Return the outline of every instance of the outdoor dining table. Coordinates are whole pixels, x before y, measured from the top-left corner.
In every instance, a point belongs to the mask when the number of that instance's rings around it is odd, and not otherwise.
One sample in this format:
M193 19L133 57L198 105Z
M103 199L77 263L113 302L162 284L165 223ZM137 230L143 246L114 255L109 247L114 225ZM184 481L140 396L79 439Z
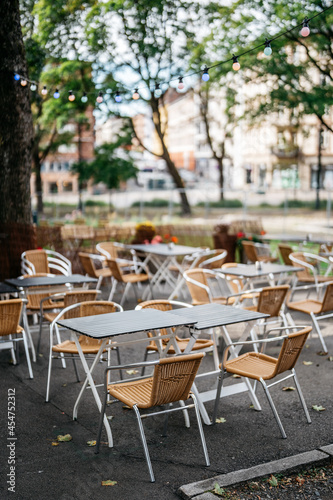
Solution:
M145 257L143 264L147 265L151 262L156 269L156 271L152 278L151 283L153 285L157 285L164 280L172 287L172 292L168 299L170 300L175 297L182 287L184 283L184 279L182 276L183 271L176 257L182 257L200 252L202 252L202 248L180 245L172 243L167 244L159 243L157 244L140 244L126 245L128 249L132 249L139 253L143 253ZM174 266L180 273L180 278L175 278L169 270L170 266ZM146 290L143 295L143 299L144 301L149 290ZM191 268L195 266L196 259L194 259L191 265Z
M73 419L77 418L79 404L88 383L92 391L98 409L101 410L101 401L97 391L93 376L93 372L108 341L112 338L112 347L145 342L153 340L159 344L160 350L162 357L166 354L171 344L177 350L177 343L175 339L175 327L194 324L196 320L186 316L184 313L180 316L172 315L165 312L153 309L145 309L141 310L134 310L117 313L111 313L57 321L60 326L70 330L86 375L86 378L75 403L73 413ZM93 361L90 367L90 369L83 353L79 341L79 335L85 335L92 338L101 340L100 348ZM109 446L112 447L113 443L111 429L106 416L104 416L104 423L107 433ZM132 338L132 335L141 332L149 332L153 333L153 337L144 336ZM131 336L130 340L122 340L118 342L119 337L126 334ZM162 347L161 339L169 338L167 345ZM159 329L166 329L167 333L166 335L159 334Z
M247 339L250 335L251 330L256 322L260 319L269 317L270 315L224 305L210 303L212 304L199 305L192 308L179 308L165 313L175 316L183 317L185 322L185 326L188 326L191 337L190 341L184 352L185 354L190 352L196 340L203 331L208 329L221 327L222 331L222 335L227 345L232 344L232 340L226 326L242 323L245 323L245 327L237 341L241 342ZM220 397L223 397L248 391L251 402L256 410L261 410L259 402L249 380L244 378L242 382L223 387ZM205 402L216 400L216 387L200 393L195 382L191 389L197 398L200 411L204 422L208 425L211 423L210 419L204 404ZM218 370L216 369L212 371L200 373L196 376L196 381L201 378L210 377L214 376L217 383ZM235 358L239 353L241 346L237 346L230 350L230 355ZM187 323L189 317L196 322Z
M291 273L296 273L305 269L302 267L298 267L282 264L266 263L260 262L260 267L256 264L240 264L234 267L230 267L220 270L224 275L230 275L245 280L243 291L251 287L254 280L259 278L266 277L272 287L281 281L281 276ZM277 280L274 278L277 277Z

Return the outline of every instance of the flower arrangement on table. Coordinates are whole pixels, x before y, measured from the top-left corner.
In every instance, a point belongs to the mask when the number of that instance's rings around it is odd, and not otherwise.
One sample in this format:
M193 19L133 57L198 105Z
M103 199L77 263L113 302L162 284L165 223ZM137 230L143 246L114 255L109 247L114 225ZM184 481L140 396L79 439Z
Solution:
M178 238L175 236L171 236L170 234L166 234L162 236L160 235L155 235L153 239L151 240L151 244L155 244L164 243L169 244L167 245L172 246L176 243L178 243Z
M263 242L261 238L257 235L256 234L252 235L246 235L244 232L240 231L236 234L237 238L236 243L236 248L238 251L238 260L239 262L243 262L243 244L242 246L243 241L252 241L255 243L261 243ZM267 233L264 230L260 231L260 235L262 236Z

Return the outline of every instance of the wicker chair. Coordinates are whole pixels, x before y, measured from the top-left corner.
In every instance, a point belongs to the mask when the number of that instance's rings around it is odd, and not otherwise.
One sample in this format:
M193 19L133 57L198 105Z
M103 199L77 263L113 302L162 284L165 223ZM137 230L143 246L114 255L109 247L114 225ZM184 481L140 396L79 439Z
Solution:
M35 275L38 273L50 273L53 271L58 274L62 274L67 276L72 274L72 269L71 262L65 257L59 253L54 251L42 249L38 249L34 250L29 250L22 253L21 258L21 269L22 274Z
M124 310L118 303L107 301L85 301L87 302L76 303L69 306L61 311L52 321L50 327L50 339L49 360L46 395L46 402L49 402L52 365L52 359L60 357L61 360L67 355L73 362L78 383L80 381L74 358L78 355L77 347L74 341L67 340L59 342L60 336L57 322L61 319L69 319L75 317L84 317L102 314L112 313ZM84 355L96 355L100 349L101 341L81 334L79 341ZM115 348L118 356L118 364L120 364L120 357L118 348ZM58 344L54 344L54 337L55 333ZM109 348L107 353L110 354Z
M251 241L242 241L242 244L247 260L253 263L258 261L265 262L276 262L278 259L269 255L269 246L261 244L257 244ZM266 251L262 255L259 250Z
M287 302L287 307L291 310L303 313L310 315L312 321L321 343L324 352L328 351L326 344L320 329L318 321L329 318L333 316L333 281L316 286L317 285L312 286L318 291L318 289L324 290L324 295L322 300L317 300L308 298L298 301L291 301ZM286 313L290 324L294 325L293 319L290 313Z
M289 255L289 257L292 262L293 266L298 267L303 267L304 269L296 273L298 282L316 285L318 291L318 284L326 282L332 281L333 276L328 274L331 270L331 264L329 259L322 257L318 255L306 252L294 252ZM318 271L320 265L325 266L326 270L325 274L320 274L319 269ZM295 285L294 291L301 288Z
M269 314L271 318L280 318L285 327L288 325L288 321L284 312L284 305L287 294L290 288L289 285L281 285L279 286L269 287L265 287L259 290L254 290L254 292L257 292L257 304L252 306L247 306L243 308L249 310L250 310L266 314ZM272 322L270 321L265 321L265 324Z
M292 377L296 386L298 394L308 422L311 423L311 421L294 368L302 349L311 330L311 327L298 326L298 327L277 328L270 331L278 331L290 329L300 329L300 331L286 335L254 341L237 342L227 346L224 351L213 414L212 423L215 423L222 389L224 374L228 373L252 379L261 383L280 430L282 437L286 439L286 434L269 391L269 387ZM263 353L253 352L248 352L237 357L227 359L229 350L235 346L240 345L248 345L256 343L268 343L278 340L283 340L282 346L278 358L274 358ZM287 371L291 371L291 373L281 379L270 384L266 384L266 382Z
M79 252L78 254L80 261L85 273L89 276L98 279L98 282L96 288L97 290L100 289L103 279L107 278L111 278L112 274L110 268L106 267L97 268L94 262L95 260L104 265L104 258L99 255L95 254L91 254L82 252Z
M235 303L237 299L233 297L228 297L233 295L233 291L230 286L228 280L227 280L219 274L211 270L199 268L184 271L184 278L191 296L193 305L200 305L210 303L218 303L226 305L231 305ZM213 292L215 286L221 295L215 296Z
M14 348L14 342L23 341L28 367L30 379L33 379L33 374L30 359L28 344L28 338L24 329L19 324L21 316L23 304L23 299L11 299L9 300L4 300L0 301L0 349L10 349L14 366L16 364L16 360ZM21 335L21 337L16 337L16 335Z
M279 250L282 260L285 265L293 265L293 264L289 257L290 254L293 253L293 250L291 246L286 244L279 243L278 246Z
M170 311L175 308L180 307L193 307L190 305L182 302L166 300L150 300L142 303L136 306L136 309L144 309L151 308L163 311ZM218 362L218 356L215 339L197 339L191 351L195 351L214 352L214 359ZM162 347L158 346L155 341L151 340L149 344L146 348L144 360L145 362L147 360L147 356L151 353L161 353L161 348L163 349L167 346L169 339L164 337L161 341ZM176 335L175 339L180 350L182 353L186 349L190 340L189 338L180 338ZM174 346L170 345L166 354L175 355L176 353ZM164 329L161 330L161 335L167 335L167 331ZM148 337L152 338L153 334L150 332L147 332ZM144 366L142 370L142 375L144 375Z
M113 384L108 384L108 372L117 367L107 367L105 377L105 386L104 403L101 410L100 421L98 433L96 449L95 453L99 452L101 435L108 394L130 407L135 413L138 423L142 442L151 482L155 481L154 475L142 422L142 418L159 414L167 414L178 410L183 411L193 407L195 408L200 435L205 458L206 467L210 465L201 419L195 396L190 391L202 358L205 353L198 353L189 355L183 355L176 357L164 358L158 361L146 363L146 365L154 366L154 373L152 377ZM163 405L168 405L167 409L141 415L139 409L148 409ZM142 365L140 362L134 364L122 366L121 368L135 368ZM178 401L182 404L178 407L169 408L169 405ZM186 405L184 403L190 396L193 400L194 404Z
M105 242L101 242L96 245L96 250L107 259L116 259L120 268L130 268L136 265L136 252L133 250L127 250L123 244L116 242L107 241ZM119 256L119 251L125 251L125 249L127 253L130 252L132 259L126 259Z
M110 259L106 259L106 262L109 267L112 277L112 285L110 293L108 300L112 300L116 290L118 283L122 283L125 287L121 300L120 304L122 305L125 300L130 287L133 286L134 291L138 300L136 289L134 285L144 282L148 282L150 288L151 296L153 296L149 273L148 269L141 263L139 264L140 268L136 270L145 269L145 273L136 272L132 272L125 274L122 271L116 259Z

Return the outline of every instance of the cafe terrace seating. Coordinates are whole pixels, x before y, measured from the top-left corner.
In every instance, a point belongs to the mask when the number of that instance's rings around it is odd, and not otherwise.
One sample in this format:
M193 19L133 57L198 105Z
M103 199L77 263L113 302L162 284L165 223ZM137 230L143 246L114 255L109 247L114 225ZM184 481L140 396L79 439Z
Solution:
M215 425L224 377L226 373L252 379L260 382L262 386L283 438L287 437L279 416L269 391L269 388L289 378L293 378L298 394L300 400L308 423L312 423L310 417L294 368L311 329L311 327L298 326L294 327L275 328L266 333L276 333L293 329L299 329L299 332L281 335L277 337L266 338L259 340L236 342L226 347L224 351L220 374L218 384L217 394L213 412L212 423ZM246 346L256 344L260 344L264 345L271 342L283 341L278 359L268 355L263 352L247 352L237 357L228 357L230 349L238 345ZM283 374L289 370L291 373L278 380L267 385L266 381L274 380L276 376Z
M155 479L142 422L144 418L177 411L186 411L194 406L205 459L206 466L210 465L201 419L195 396L190 391L204 353L197 353L193 354L164 358L159 360L145 363L146 366L154 366L154 372L152 377L136 380L117 383L108 383L108 372L116 368L131 369L141 367L143 363L130 364L119 367L108 367L105 371L104 394L104 400L101 413L95 454L99 452L102 429L108 394L134 411L138 424L151 482L155 482ZM146 412L141 415L140 411L163 406L167 409L159 409L151 413ZM193 404L184 404L191 396ZM179 407L171 406L177 402L181 403ZM164 432L166 434L166 420ZM126 412L122 415L127 418Z
M59 253L54 251L42 249L36 249L34 250L28 250L22 253L21 258L21 270L22 274L35 275L38 273L51 273L67 275L72 274L72 266L70 261L65 257Z

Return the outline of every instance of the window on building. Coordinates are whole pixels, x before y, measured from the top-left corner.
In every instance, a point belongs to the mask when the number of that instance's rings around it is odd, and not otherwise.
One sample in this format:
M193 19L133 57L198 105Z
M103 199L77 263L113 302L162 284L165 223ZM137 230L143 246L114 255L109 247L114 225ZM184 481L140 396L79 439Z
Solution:
M49 167L49 171L54 171L54 163L52 162L50 162Z
M63 191L66 192L72 192L73 190L73 186L72 182L70 182L64 181L63 184Z
M54 194L54 193L58 193L58 186L56 182L53 182L49 183L49 193Z
M318 165L311 165L311 172L310 185L311 189L317 189L318 183ZM319 182L319 187L322 188L323 188L323 168L322 166L321 170Z

